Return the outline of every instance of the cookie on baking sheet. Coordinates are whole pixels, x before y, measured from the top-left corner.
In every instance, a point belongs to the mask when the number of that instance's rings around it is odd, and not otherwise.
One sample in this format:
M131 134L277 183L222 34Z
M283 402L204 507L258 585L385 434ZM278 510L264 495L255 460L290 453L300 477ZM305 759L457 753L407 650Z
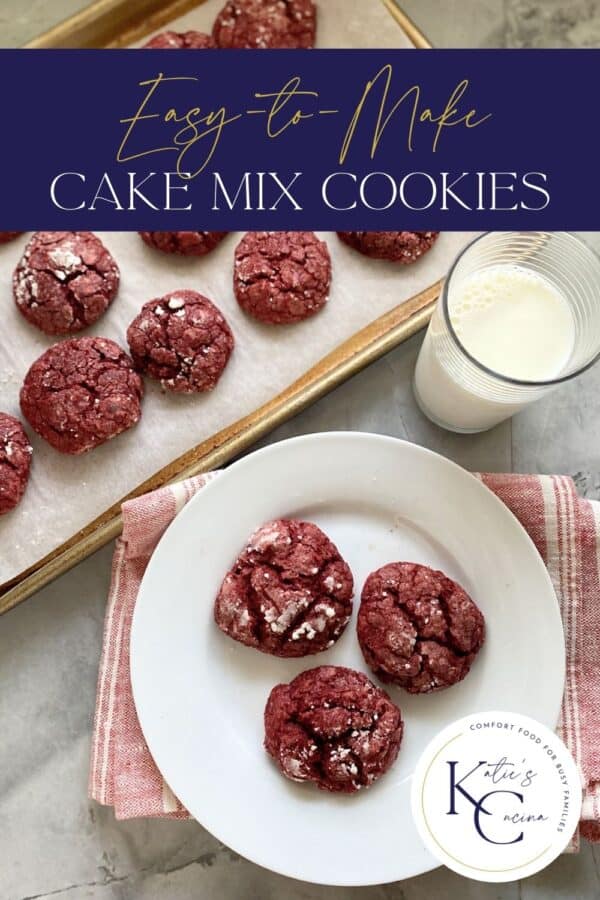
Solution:
M154 36L144 45L142 49L212 49L216 48L216 44L212 36L198 31L191 30L184 32L164 31Z
M412 562L395 562L384 566L369 575L363 589L357 624L357 635L366 662L378 678L385 682L397 684L411 693L427 693L448 687L462 680L468 673L484 641L485 633L484 617L479 608L461 586L439 571Z
M8 231L6 232L0 232L0 245L11 241L19 236L25 232L18 231Z
M214 613L216 623L223 632L235 640L266 653L282 657L298 657L316 653L332 646L345 629L352 611L353 579L350 569L331 540L313 523L290 519L279 519L261 526L253 535L222 583L215 602Z
M48 335L60 335L78 332L96 322L106 310L117 293L120 276L117 264L100 239L90 232L58 232L36 232L27 244L13 275L13 294L18 309L30 323Z
M288 684L280 684L271 691L264 713L265 733L265 748L283 774L294 781L315 783L320 789L335 792L353 793L370 785L390 768L398 755L403 733L403 722L400 710L383 690L375 686L363 673L339 666L321 666L301 673Z
M188 256L203 256L212 251L226 236L228 232L196 232L192 231L164 232L140 232L141 238L148 246L165 253Z
M213 28L213 36L218 46L222 48L255 49L278 48L312 48L315 42L316 28L316 8L312 0L228 0L216 19Z
M287 324L301 321L317 313L327 303L331 279L331 261L327 245L312 232L249 232L242 239L235 250L234 273L234 292L240 306L249 314L266 324Z
M225 318L214 304L200 293L190 290L181 290L147 302L127 330L127 338L132 357L137 369L154 378L160 380L164 387L174 392L185 393L208 391L215 387L229 359L234 347L234 338Z
M8 513L18 505L25 491L29 478L32 454L32 448L28 438L19 420L9 414L0 412L0 515Z
M56 449L66 454L80 454L100 445L136 424L140 418L143 384L129 357L114 341L100 337L80 337L53 345L35 361L25 377L20 396L22 412L37 433Z
M413 263L431 248L440 232L430 231L402 231L376 232L358 231L356 232L338 232L339 239L362 254L375 259L383 259L406 265Z

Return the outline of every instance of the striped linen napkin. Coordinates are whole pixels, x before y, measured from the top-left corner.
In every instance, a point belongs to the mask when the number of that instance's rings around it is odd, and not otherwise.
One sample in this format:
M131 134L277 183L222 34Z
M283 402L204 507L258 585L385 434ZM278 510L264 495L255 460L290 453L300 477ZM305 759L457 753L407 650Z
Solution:
M558 729L580 769L585 790L580 833L590 841L600 841L600 644L596 638L600 631L600 503L579 498L572 479L561 476L498 474L478 476L508 506L530 535L547 566L558 598L565 631L567 661L565 691ZM139 817L189 818L189 814L169 789L155 765L143 738L132 697L129 663L131 621L141 580L155 546L171 521L183 507L216 473L210 473L167 487L123 504L123 536L116 542L99 672L88 795L99 803L113 806L118 820ZM577 850L578 835L570 847Z

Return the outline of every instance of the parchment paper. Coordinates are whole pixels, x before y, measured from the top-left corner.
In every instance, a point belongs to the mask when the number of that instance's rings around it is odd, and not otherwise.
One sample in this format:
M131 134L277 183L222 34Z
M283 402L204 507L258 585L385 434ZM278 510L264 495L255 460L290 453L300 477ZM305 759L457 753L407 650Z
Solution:
M471 234L444 233L430 252L415 265L406 267L366 259L342 244L334 234L320 235L327 240L332 257L333 277L330 299L324 310L311 320L288 327L265 327L242 315L231 289L233 253L240 235L230 234L213 253L201 260L164 255L145 246L136 233L100 233L121 268L121 288L109 311L86 334L105 335L126 348L125 331L143 303L173 290L188 288L200 291L216 302L227 318L237 339L234 354L216 389L210 394L187 397L163 393L157 383L147 380L142 419L137 427L80 458L59 454L27 428L34 447L31 481L18 509L0 519L0 583L5 582L42 558L161 467L280 392L332 349L366 324L443 276L459 250L472 238ZM4 309L0 337L0 409L20 417L18 398L20 386L30 364L54 341L26 323L15 307L11 294L11 275L29 236L0 247L0 292ZM347 0L319 0L319 45L324 46L407 46L407 40L378 1L354 3ZM172 24L175 29L192 28L208 31L223 0L210 0Z

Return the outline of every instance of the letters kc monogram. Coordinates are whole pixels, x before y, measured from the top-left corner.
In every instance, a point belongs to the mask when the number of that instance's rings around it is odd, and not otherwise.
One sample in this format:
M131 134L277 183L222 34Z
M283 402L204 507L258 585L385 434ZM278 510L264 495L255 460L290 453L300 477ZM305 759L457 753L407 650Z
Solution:
M447 815L459 815L457 808L457 795L460 794L472 806L473 823L477 833L484 840L489 843L501 845L518 843L523 840L524 834L521 830L519 835L511 840L500 841L493 839L487 835L483 827L482 814L486 816L493 816L492 812L484 805L489 798L495 795L502 794L513 795L521 804L525 801L521 792L499 789L492 790L481 795L478 799L463 786L468 779L483 766L488 765L486 760L481 761L457 781L457 760L447 760L450 775L449 779L450 801Z

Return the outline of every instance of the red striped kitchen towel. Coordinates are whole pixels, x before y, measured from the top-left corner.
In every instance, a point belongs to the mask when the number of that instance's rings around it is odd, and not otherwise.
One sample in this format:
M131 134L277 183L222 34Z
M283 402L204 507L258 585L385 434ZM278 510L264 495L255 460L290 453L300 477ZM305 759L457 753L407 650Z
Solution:
M509 475L482 475L482 480L513 512L531 536L547 566L559 600L565 631L567 660L565 693L558 729L582 772L585 794L580 832L591 841L600 841L600 642L596 639L600 631L600 503L579 498L573 480L560 476ZM116 544L100 666L92 747L89 795L99 803L113 806L118 819L149 816L185 818L189 815L164 782L145 743L136 714L130 685L129 646L131 622L140 582L153 551L164 530L189 499L214 477L214 473L196 477L129 502L123 506L123 534Z

